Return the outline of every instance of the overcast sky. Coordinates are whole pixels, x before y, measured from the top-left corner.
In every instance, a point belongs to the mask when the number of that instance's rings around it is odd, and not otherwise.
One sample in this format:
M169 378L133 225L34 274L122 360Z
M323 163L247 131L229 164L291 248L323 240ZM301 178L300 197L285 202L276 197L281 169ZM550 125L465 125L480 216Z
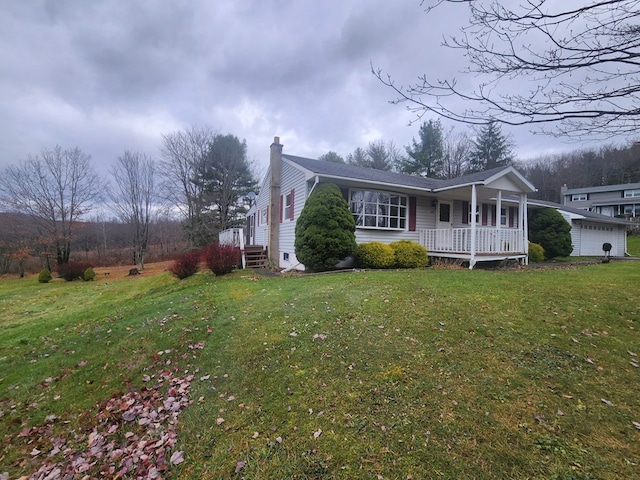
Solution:
M425 16L419 0L156 0L1 0L0 11L0 169L17 162L47 146L79 147L91 156L99 170L106 173L110 164L127 149L158 156L162 135L194 125L209 126L247 141L250 156L264 173L273 136L280 136L286 153L315 158L331 149L344 156L376 139L395 142L401 148L417 135L419 125L407 126L414 116L402 107L387 102L395 96L370 73L370 63L393 75L399 83L408 84L424 73L441 78L454 76L465 64L457 52L440 47L442 35L455 33L456 19L461 20L462 8L445 8ZM520 159L581 146L546 137L533 136L526 127L505 132L512 135ZM463 84L475 79L459 77Z

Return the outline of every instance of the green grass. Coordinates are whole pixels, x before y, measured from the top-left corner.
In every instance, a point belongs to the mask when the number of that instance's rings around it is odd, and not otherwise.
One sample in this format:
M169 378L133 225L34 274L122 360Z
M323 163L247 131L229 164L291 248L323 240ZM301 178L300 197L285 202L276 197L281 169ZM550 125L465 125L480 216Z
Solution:
M627 238L627 252L632 256L640 257L640 235L636 234L634 235L629 235Z
M636 288L640 264L632 261L576 267L492 271L444 270L386 271L264 278L243 271L219 279L204 273L180 282L166 274L101 283L37 283L36 278L0 280L0 423L1 432L0 469L15 477L33 472L27 439L15 438L25 427L43 424L48 414L57 414L56 435L90 429L97 404L117 393L142 387L142 377L160 359L171 359L171 368L195 375L190 394L193 403L180 415L177 449L184 451L185 462L173 468L171 478L320 479L376 478L579 479L634 478L639 468L640 403L637 393L640 315ZM205 347L195 353L188 345L202 341ZM245 466L235 473L239 461Z

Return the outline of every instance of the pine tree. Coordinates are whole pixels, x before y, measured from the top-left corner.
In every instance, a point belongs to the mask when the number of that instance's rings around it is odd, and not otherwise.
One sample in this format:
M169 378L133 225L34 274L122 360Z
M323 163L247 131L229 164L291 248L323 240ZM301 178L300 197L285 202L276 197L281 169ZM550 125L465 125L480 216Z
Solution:
M401 161L399 168L403 173L418 175L430 178L439 178L443 177L444 155L443 129L439 120L430 120L427 122L423 122L419 130L419 142L413 137L411 146L406 146L406 151L409 157Z
M512 142L503 134L499 125L494 122L492 122L480 128L476 139L473 143L473 150L471 154L470 165L470 171L475 172L487 170L494 168L511 164L513 159Z

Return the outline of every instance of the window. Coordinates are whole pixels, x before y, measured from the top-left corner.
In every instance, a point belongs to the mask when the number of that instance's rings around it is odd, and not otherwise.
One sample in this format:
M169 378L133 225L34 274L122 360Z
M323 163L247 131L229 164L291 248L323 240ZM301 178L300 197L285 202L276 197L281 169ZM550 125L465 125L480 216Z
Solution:
M290 256L288 252L283 252L283 261L288 261L290 260Z
M285 195L284 212L284 218L286 219L290 219L291 215L291 193Z
M259 221L260 225L267 225L268 223L268 206L260 211L260 219Z
M507 224L507 209L505 208L501 208L500 223L502 225L506 226Z
M633 198L640 197L640 189L635 189L633 190L625 190L624 193L624 198Z
M403 230L406 228L407 220L408 201L406 196L387 192L360 190L350 190L350 208L357 226L363 228L392 229Z
M571 201L584 201L588 200L588 194L584 193L582 194L573 194L571 198Z

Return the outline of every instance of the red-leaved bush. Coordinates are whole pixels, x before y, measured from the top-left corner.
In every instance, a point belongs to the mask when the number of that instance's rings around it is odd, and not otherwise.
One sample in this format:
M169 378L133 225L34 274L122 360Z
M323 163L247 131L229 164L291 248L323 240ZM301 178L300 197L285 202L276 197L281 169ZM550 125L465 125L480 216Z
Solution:
M58 277L64 278L67 281L72 281L76 279L84 279L84 273L87 269L93 266L88 262L74 262L72 261L64 264L59 264L57 268Z
M218 276L230 273L233 269L237 267L241 260L239 247L228 245L210 244L203 250L204 259L208 267L214 274Z
M170 272L180 280L194 275L198 271L201 258L201 250L190 250L180 255L169 269Z

